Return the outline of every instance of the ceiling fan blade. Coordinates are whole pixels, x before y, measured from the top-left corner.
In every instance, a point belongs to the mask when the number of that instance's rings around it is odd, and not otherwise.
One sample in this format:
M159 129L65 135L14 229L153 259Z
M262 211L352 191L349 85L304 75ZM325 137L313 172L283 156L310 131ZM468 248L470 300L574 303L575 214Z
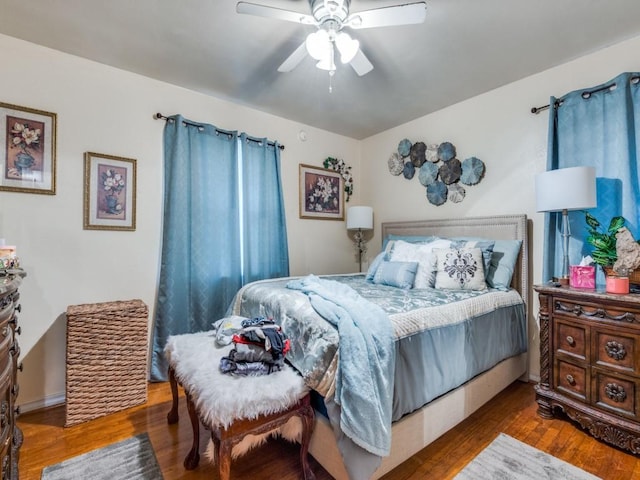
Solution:
M354 13L349 16L343 25L356 29L401 25L423 23L426 17L426 2L417 2L403 5L393 6L374 9Z
M241 1L237 3L236 8L237 13L246 14L282 20L309 25L316 25L316 20L310 15L288 10L256 4Z
M351 61L350 64L358 75L362 76L370 72L373 68L373 66L366 56L364 54L360 48L355 56Z
M284 73L292 71L307 55L307 51L306 46L304 41L278 68L278 71Z

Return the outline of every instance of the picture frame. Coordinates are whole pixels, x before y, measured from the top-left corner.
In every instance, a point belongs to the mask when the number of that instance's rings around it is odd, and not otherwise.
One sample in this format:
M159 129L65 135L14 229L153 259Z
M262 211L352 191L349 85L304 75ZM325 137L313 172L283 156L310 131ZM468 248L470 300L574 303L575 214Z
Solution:
M300 218L313 219L336 220L344 220L344 179L339 172L310 165L299 164L299 196Z
M136 160L128 158L91 152L86 152L84 156L84 230L111 230L134 231L136 227Z
M0 102L0 191L56 195L56 132L57 114L26 107Z

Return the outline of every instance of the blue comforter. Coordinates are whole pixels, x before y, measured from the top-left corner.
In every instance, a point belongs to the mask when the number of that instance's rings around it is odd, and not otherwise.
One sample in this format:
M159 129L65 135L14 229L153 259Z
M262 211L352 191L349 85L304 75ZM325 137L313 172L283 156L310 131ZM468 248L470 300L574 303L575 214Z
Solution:
M376 455L385 456L390 452L392 404L395 361L394 332L388 316L381 308L365 299L349 286L332 280L321 279L313 274L287 283L288 288L298 290L306 294L315 310L338 329L339 339L339 360L337 372L335 402L341 406L340 425L343 432L359 446Z

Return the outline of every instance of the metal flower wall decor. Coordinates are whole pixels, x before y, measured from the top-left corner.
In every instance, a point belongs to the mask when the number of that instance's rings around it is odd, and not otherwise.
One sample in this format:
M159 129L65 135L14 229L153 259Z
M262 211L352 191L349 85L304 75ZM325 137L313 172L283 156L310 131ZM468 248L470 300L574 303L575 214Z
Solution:
M331 169L339 173L344 180L345 202L348 202L350 197L353 193L353 179L351 173L351 166L346 165L346 164L343 160L330 157L328 157L324 160L323 165L325 169Z
M485 173L485 165L483 161L475 157L468 158L461 162L457 157L456 147L451 142L444 142L440 144L426 144L422 142L413 143L407 139L403 139L398 143L397 151L391 154L388 161L388 167L391 174L397 176L402 175L409 180L415 176L417 169L419 182L426 188L426 196L429 202L437 206L444 204L448 200L455 203L461 202L465 197L466 191L463 185L471 186L480 182Z

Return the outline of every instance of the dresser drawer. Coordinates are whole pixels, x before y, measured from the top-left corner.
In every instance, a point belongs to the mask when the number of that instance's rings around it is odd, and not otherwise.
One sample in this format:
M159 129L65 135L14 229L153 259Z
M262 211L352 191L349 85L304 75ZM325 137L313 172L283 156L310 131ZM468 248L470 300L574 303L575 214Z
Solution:
M555 319L554 336L554 345L556 349L556 353L564 354L582 361L586 361L588 354L587 347L589 344L589 330L583 325L573 323L558 319Z
M606 305L586 300L559 297L554 299L552 307L554 315L562 315L569 318L573 318L610 321L615 323L624 322L632 323L640 321L640 308L633 307L611 303Z
M588 375L587 367L577 365L556 358L556 365L554 371L554 388L572 396L582 401L587 401L589 392L588 390L590 386L587 381Z
M13 472L11 462L11 436L0 444L0 456L2 468L2 480L8 479L12 479Z
M10 295L0 298L0 324L7 324L11 319L14 313L14 305Z
M640 336L633 333L620 329L608 329L599 327L593 329L592 333L593 339L593 349L594 353L593 364L598 366L612 369L624 373L636 375L640 374L639 356L640 350Z
M0 374L0 444L6 443L6 439L10 437L10 434L13 428L11 407L12 403L11 399L12 391L12 364L7 364Z
M593 405L599 408L620 414L635 420L638 420L638 380L631 377L627 377L598 369L593 369L592 373L593 391L594 392Z

